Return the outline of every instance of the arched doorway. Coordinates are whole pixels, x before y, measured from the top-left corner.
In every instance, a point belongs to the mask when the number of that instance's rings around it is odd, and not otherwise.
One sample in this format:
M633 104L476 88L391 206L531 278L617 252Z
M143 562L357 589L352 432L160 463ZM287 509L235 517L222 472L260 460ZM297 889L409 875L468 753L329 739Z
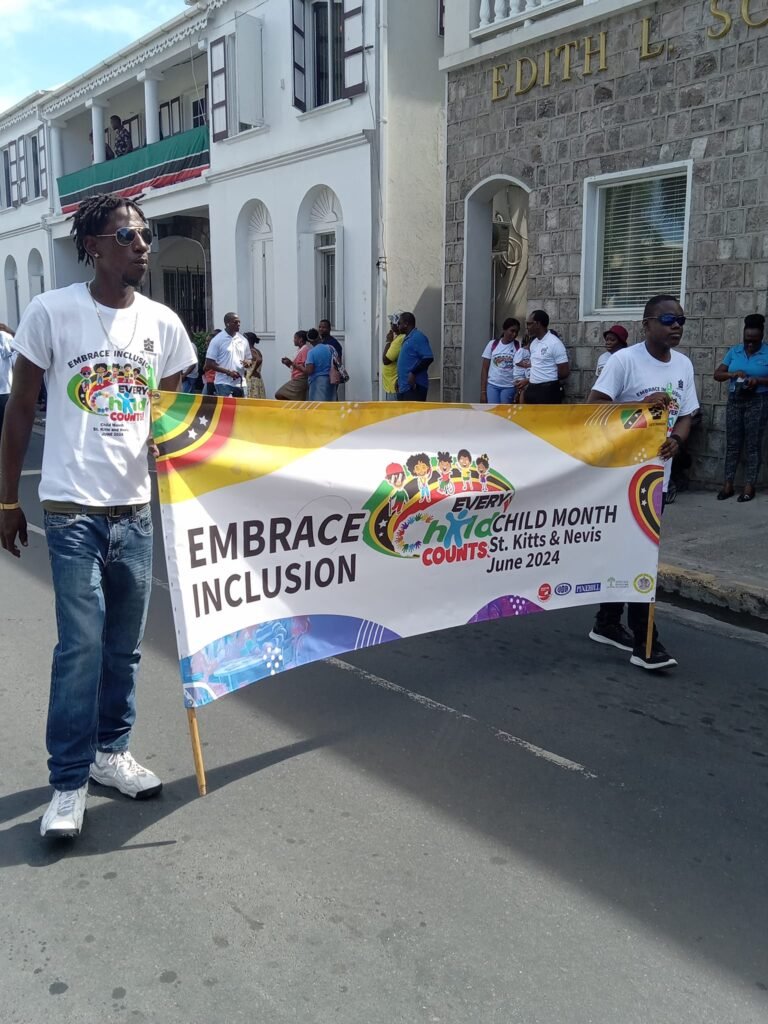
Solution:
M520 181L505 175L498 175L479 184L468 194L465 204L463 363L462 397L464 401L480 401L480 369L482 353L489 339L500 334L501 325L507 317L516 316L523 324L527 310L529 187Z
M37 249L33 248L30 252L28 259L28 272L29 294L30 300L37 295L41 294L45 291L44 268L41 255Z
M301 327L315 326L320 319L328 319L336 336L344 333L344 260L343 251L344 235L342 207L336 193L327 186L319 185L309 191L300 205L297 222L298 240L299 320Z
M275 332L274 267L274 237L271 216L266 204L260 200L250 200L239 213L236 229L236 241L238 276L238 305L245 329L253 330L261 337L273 337Z
M8 325L14 329L18 327L20 316L18 281L17 267L15 259L11 256L8 256L5 262L4 272L6 301L6 313Z

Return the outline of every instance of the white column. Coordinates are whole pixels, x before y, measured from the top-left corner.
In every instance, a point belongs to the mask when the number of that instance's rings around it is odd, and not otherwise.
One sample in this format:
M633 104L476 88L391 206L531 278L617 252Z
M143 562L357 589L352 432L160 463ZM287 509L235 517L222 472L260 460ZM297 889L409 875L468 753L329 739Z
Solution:
M161 73L142 71L137 76L137 81L142 82L144 87L145 123L145 136L147 146L160 140L159 124L159 110L158 83L163 77Z
M508 15L508 0L495 0L494 17L494 22L497 23L506 19Z
M49 186L49 194L51 190L52 180L54 181L65 173L64 168L62 138L62 130L65 126L65 122L57 121L48 121L49 135L49 159L48 164Z
M86 108L90 108L92 125L93 163L97 164L106 161L106 150L104 132L104 115L105 105L96 100L91 99L86 101Z

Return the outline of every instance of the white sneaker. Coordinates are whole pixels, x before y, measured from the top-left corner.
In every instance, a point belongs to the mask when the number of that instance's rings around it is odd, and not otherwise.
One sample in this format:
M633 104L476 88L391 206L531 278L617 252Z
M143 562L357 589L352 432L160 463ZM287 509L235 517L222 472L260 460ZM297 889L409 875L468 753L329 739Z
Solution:
M40 828L40 834L44 837L75 837L79 835L81 830L85 811L88 792L88 783L78 789L69 791L54 790L52 799L41 821Z
M156 795L162 789L162 781L150 771L138 764L128 751L112 753L97 751L90 769L90 778L101 785L117 788L124 795L137 799L145 799Z

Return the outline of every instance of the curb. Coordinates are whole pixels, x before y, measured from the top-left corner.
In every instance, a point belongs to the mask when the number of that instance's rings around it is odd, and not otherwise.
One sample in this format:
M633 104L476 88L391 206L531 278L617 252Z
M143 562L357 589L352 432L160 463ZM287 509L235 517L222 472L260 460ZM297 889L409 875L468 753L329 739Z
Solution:
M658 588L664 593L677 595L700 604L724 608L738 614L744 614L768 621L768 590L751 583L736 581L726 582L711 573L707 573L668 564L662 562L659 566Z

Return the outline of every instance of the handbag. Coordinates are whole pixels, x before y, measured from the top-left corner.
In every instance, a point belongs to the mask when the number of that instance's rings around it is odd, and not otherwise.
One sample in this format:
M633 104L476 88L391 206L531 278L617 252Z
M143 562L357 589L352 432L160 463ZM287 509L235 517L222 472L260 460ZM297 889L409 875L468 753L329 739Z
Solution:
M343 364L335 354L332 358L332 363L329 377L331 384L344 384L350 381L350 377Z

